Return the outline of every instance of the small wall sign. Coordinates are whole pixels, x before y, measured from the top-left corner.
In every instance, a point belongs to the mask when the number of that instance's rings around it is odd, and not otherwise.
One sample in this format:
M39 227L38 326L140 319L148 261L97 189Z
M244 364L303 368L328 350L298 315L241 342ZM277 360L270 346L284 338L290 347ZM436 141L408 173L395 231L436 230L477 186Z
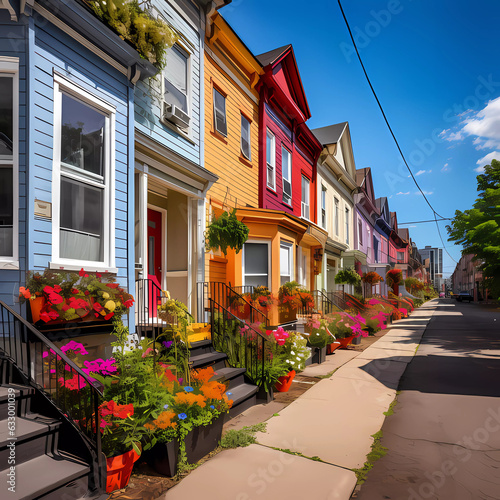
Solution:
M35 204L34 215L40 217L51 219L52 215L52 203L39 200L35 199Z

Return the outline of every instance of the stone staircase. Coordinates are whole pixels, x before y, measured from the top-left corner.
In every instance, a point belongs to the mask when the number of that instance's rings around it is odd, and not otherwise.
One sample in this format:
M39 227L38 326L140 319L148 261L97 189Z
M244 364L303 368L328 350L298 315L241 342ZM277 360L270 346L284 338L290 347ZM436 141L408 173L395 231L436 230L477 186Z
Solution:
M28 386L14 383L0 385L0 462L2 469L0 474L4 481L2 498L17 500L24 499L63 500L107 498L98 494L92 496L91 471L89 465L80 458L62 449L70 447L74 437L63 426L62 421L49 411L44 411L42 402L38 399L35 389ZM9 472L13 481L9 483Z
M211 365L216 373L212 380L228 383L228 397L233 403L227 418L232 418L254 405L257 404L257 395L259 388L245 377L246 368L234 368L227 365L227 354L214 350L211 339L205 339L191 342L190 353L190 363L194 369L204 368Z

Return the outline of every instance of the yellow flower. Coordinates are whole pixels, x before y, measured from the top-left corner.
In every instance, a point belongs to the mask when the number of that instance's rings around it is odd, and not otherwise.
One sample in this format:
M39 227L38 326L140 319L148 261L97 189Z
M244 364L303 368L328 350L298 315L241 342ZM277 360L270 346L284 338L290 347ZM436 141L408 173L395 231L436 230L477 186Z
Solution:
M107 292L103 292L102 296L104 300L105 299L109 299L110 296Z
M113 312L114 311L116 307L116 303L112 300L108 300L105 304L104 306L109 312Z

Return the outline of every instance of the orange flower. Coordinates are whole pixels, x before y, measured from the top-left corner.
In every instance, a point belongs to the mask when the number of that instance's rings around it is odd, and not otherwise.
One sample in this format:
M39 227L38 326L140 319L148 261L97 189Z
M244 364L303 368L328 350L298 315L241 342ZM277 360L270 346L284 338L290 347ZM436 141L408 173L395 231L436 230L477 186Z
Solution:
M164 411L159 415L157 419L153 422L156 427L160 429L165 429L170 427L174 428L178 425L177 424L176 422L172 422L172 420L176 415L176 413L171 411Z
M28 299L31 297L31 293L28 289L24 287L20 287L19 289L20 297L21 295L25 298Z
M195 370L194 369L191 373L191 379L194 380L204 383L208 382L214 375L215 373L213 367L210 366L203 369Z
M233 400L229 400L226 394L224 394L223 397L224 401L227 403L229 408L231 408L233 404Z
M211 382L207 382L199 389L207 399L217 399L217 400L221 399L226 390L226 386L225 385L215 381Z
M198 395L191 393L180 392L175 395L175 400L176 404L187 404L190 406L196 404L202 408L206 407L206 401L204 395Z

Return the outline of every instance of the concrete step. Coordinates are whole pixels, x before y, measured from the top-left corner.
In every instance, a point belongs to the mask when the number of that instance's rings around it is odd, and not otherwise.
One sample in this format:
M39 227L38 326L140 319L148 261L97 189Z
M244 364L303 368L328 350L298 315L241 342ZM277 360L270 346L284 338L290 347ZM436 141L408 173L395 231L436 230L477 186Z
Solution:
M193 368L201 368L207 366L213 366L214 370L225 367L225 361L227 358L227 354L221 353L215 351L211 351L193 356L190 357L190 362Z
M230 388L226 393L228 398L234 402L229 412L229 417L232 418L249 408L255 405L257 400L257 393L259 388L255 384L243 383L233 388Z
M0 476L5 478L4 491L2 498L8 498L14 500L30 500L34 499L53 500L59 499L74 500L84 497L88 490L88 475L90 471L89 467L76 461L70 461L61 456L50 457L43 455L20 464L16 463L14 476L8 476L10 469L6 468L0 472ZM14 490L6 490L11 486L9 477L13 477Z
M16 384L5 384L0 387L0 420L8 419L8 416L12 416L12 406L9 406L9 398L11 401L14 394L14 403L12 400L10 404L14 406L15 416L23 416L30 411L30 403L31 397L34 393L34 388Z
M191 357L210 352L214 351L211 340L199 340L201 341L191 342L190 347L190 353Z
M58 421L35 414L30 414L26 418L20 417L16 417L12 420L4 420L0 421L0 464L7 464L10 457L14 457L16 466L41 455L54 453L57 449L58 435L58 431L61 424Z

